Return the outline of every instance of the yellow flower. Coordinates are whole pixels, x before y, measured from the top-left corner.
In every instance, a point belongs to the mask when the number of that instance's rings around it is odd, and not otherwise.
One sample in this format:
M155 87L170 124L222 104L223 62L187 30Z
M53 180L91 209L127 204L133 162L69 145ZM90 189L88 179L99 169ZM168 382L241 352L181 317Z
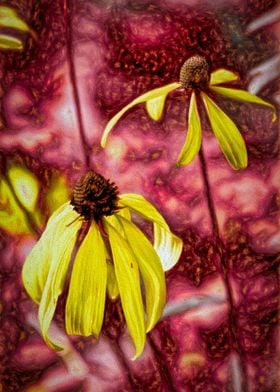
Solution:
M246 91L233 88L223 87L220 85L237 80L238 76L234 73L225 69L219 69L209 74L209 69L208 64L203 57L197 55L190 58L183 64L180 74L180 82L175 82L159 88L154 89L140 96L127 105L110 120L104 130L101 141L102 147L105 147L109 133L124 113L134 106L141 103L145 103L147 112L153 120L158 121L162 116L167 95L172 91L183 87L187 90L191 90L191 95L188 116L188 130L185 143L179 155L177 162L178 166L189 164L195 157L201 148L202 136L201 124L197 106L197 99L202 99L205 108L213 131L226 158L233 169L242 169L247 167L248 162L246 145L244 140L238 129L234 123L217 105L209 96L205 91L213 92L235 100L263 105L272 108L274 112L272 121L276 121L276 114L274 106L260 98Z
M146 333L153 328L161 316L166 300L166 290L164 272L174 266L180 256L182 249L182 241L171 232L166 222L157 209L142 196L135 194L119 194L116 185L95 172L90 172L79 180L75 187L71 201L63 205L52 214L44 232L28 256L24 265L22 274L24 286L31 297L39 306L39 322L43 337L50 346L57 350L62 349L47 334L56 309L58 299L69 283L65 316L66 332L71 335L99 336L103 323L106 293L114 301L119 295L128 328L136 349L135 359L141 354L145 345ZM137 213L154 224L154 243L153 246L143 233L131 220L130 212ZM77 235L84 230L84 235L76 254ZM145 294L145 306L143 302L140 276L143 282ZM67 282L69 271L71 271L70 282ZM71 260L74 256L74 262L71 268Z

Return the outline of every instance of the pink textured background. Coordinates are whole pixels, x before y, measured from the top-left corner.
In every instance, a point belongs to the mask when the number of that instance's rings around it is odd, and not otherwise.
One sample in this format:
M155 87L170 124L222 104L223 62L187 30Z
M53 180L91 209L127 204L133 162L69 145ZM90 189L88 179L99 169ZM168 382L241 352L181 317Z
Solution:
M151 121L141 104L134 108L115 126L105 151L99 145L101 134L107 121L126 104L145 91L177 80L180 67L187 57L197 52L207 57L213 69L222 67L237 71L241 77L238 87L247 88L250 81L250 70L278 54L277 23L270 24L251 34L246 33L247 25L276 6L274 1L205 1L81 1L13 1L9 2L39 35L37 44L26 36L25 49L21 53L0 52L1 84L1 118L2 128L0 132L1 172L4 177L7 165L17 163L31 170L41 182L39 207L46 220L49 215L44 198L50 184L51 173L64 174L70 188L77 178L84 174L87 165L117 183L121 192L133 192L142 194L155 204L168 221L173 231L184 240L184 249L179 263L167 274L168 296L167 315L150 334L143 357L132 363L133 348L118 310L118 304L108 304L103 334L98 342L93 338L69 340L64 334L59 317L53 328L67 342L68 352L64 355L55 354L43 342L38 331L36 308L23 290L20 273L26 255L36 240L36 234L14 236L0 229L1 271L0 371L2 391L86 391L192 391L277 392L280 388L277 375L278 348L277 321L279 309L279 277L278 270L280 243L279 224L279 124L271 124L271 112L264 108L217 98L218 102L236 123L246 139L249 155L249 167L241 172L234 172L227 164L205 118L203 122L203 147L205 162L198 156L188 167L176 168L176 159L185 138L189 97L174 91L168 98L163 119L158 123ZM259 95L277 106L279 102L278 75L261 89ZM150 227L142 226L149 233Z

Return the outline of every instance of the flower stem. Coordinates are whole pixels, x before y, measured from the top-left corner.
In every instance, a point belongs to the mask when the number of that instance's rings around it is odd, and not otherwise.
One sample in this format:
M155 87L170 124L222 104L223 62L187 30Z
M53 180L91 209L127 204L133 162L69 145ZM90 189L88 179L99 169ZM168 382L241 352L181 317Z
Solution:
M201 171L204 183L205 192L210 216L212 227L212 231L214 238L215 244L219 253L220 257L220 269L221 269L227 296L229 303L229 309L228 314L229 318L229 322L230 342L232 346L236 351L240 358L240 363L242 375L242 391L246 392L248 389L246 377L245 366L243 360L243 351L238 338L236 318L236 312L234 304L232 288L229 279L228 267L226 262L224 245L219 232L219 227L211 191L207 168L203 149L202 145L199 154L200 163Z
M90 147L87 142L86 138L85 129L82 116L81 103L79 95L76 70L73 53L74 52L73 45L72 19L73 15L73 8L71 0L64 0L65 23L66 37L67 58L69 66L70 79L72 88L73 97L75 105L78 124L80 138L84 157L84 164L86 169L90 169Z
M132 375L128 365L124 354L120 346L118 338L115 338L109 337L110 339L111 348L112 348L118 359L126 375L128 383L131 388L131 391L135 391L137 386L135 381Z
M157 346L153 338L151 333L147 334L147 339L149 343L151 348L159 370L161 377L161 379L166 383L169 392L176 392L176 388L173 384L172 378L168 369L166 365L166 361L165 361L157 347Z

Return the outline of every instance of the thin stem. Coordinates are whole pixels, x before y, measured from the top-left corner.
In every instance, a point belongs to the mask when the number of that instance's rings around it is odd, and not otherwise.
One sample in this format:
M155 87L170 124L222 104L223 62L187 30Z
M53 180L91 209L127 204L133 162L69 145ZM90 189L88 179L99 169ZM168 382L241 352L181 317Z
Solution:
M153 352L156 361L158 366L161 377L165 382L168 387L168 391L171 392L176 392L176 388L173 384L172 378L168 369L165 362L164 358L162 358L161 354L157 347L156 343L155 342L150 332L147 336L147 339Z
M236 318L236 314L233 297L233 293L229 279L228 269L227 264L225 259L223 242L220 236L218 223L211 191L208 173L204 154L202 145L199 154L202 177L203 177L205 192L212 225L212 230L213 234L220 257L221 266L224 283L229 303L229 323L230 339L233 346L239 355L242 374L242 390L245 392L248 390L247 382L245 372L245 367L242 359L243 355L243 351L238 338Z
M131 388L131 391L135 391L137 390L137 386L135 381L132 375L130 370L123 352L119 344L119 342L118 338L115 338L109 337L111 342L111 346L117 357L127 377L127 380Z
M69 67L70 78L75 106L78 124L80 138L84 157L84 162L86 169L90 169L90 147L87 142L86 137L81 107L81 103L79 95L77 79L77 75L75 65L73 52L74 52L73 46L73 42L72 21L73 11L72 7L71 0L65 0L64 4L64 8L66 24L65 28L66 30L66 40L67 56Z

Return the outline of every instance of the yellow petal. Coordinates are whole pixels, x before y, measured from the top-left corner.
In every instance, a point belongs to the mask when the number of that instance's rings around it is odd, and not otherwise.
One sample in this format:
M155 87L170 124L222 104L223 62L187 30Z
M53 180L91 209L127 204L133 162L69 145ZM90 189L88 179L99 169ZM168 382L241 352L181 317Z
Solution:
M219 69L211 73L210 78L210 86L220 84L234 81L239 79L239 76L236 74L226 69Z
M119 294L119 290L115 275L114 266L110 263L112 263L111 257L107 251L107 290L108 295L111 300L115 300L118 298ZM113 217L109 216L105 219L113 226L114 226L117 231L123 236L125 235L123 228L120 222L112 216ZM131 215L128 208L121 208L116 212L115 216L119 216L119 215L129 220L131 220Z
M17 50L21 50L23 49L23 45L22 41L18 39L8 35L4 34L0 34L0 49Z
M149 115L154 121L159 121L162 116L162 115L164 108L165 102L167 95L166 93L166 95L162 95L158 97L151 99L146 102L146 109Z
M66 307L66 330L68 334L88 336L93 334L98 337L103 323L106 292L107 271L105 246L100 233L97 224L93 222L77 253L76 257L74 261Z
M227 88L223 87L211 87L211 90L217 93L225 96L232 99L243 102L253 103L265 106L271 108L273 111L273 116L272 121L275 122L277 118L276 110L274 106L255 95L248 92L244 90Z
M180 153L177 163L179 166L188 164L193 160L200 150L202 138L201 129L201 125L197 107L195 94L196 93L192 92L189 109L188 118L188 126L187 137L184 145Z
M27 24L17 15L16 11L9 7L4 6L0 6L0 27L11 28L17 29L17 30L25 32L31 31L30 30Z
M118 298L119 294L119 290L117 282L113 265L111 263L107 263L107 292L110 299L114 301L115 300Z
M67 206L67 214L60 213L56 218L54 218L48 229L52 232L51 245L48 243L42 246L42 253L43 255L48 252L47 247L50 246L50 264L47 279L43 291L39 309L39 322L43 337L47 344L56 350L60 350L61 348L51 341L48 335L48 330L50 325L56 308L58 297L63 291L72 252L75 244L78 231L83 223L79 220L75 220L77 214Z
M117 215L119 215L123 217L128 220L131 220L131 216L130 212L128 208L120 208L116 214Z
M123 226L127 240L135 256L143 281L145 288L146 310L147 319L146 322L146 332L150 331L161 317L166 301L166 289L164 272L158 255L149 241L141 231L132 223L124 218L118 217Z
M74 212L73 207L70 203L69 201L63 204L53 212L49 219L47 223L46 229L47 229L56 222L55 221L60 219L58 216L63 212L67 215L69 211L73 211L74 213L73 218L76 220L80 216L75 212ZM71 223L72 222L68 223L71 224ZM74 217L75 215L75 219Z
M119 198L119 203L129 208L133 211L141 215L146 219L153 222L154 226L154 245L155 249L159 256L164 270L168 270L174 266L177 262L180 256L182 249L182 243L181 239L174 235L170 230L168 225L163 217L155 207L142 196L137 194L122 194Z
M210 122L212 128L215 135L218 140L220 147L229 163L234 169L243 169L247 167L248 160L247 155L246 145L243 138L238 129L231 119L205 94L201 93Z
M35 32L30 28L26 22L17 15L16 11L9 7L4 6L0 6L0 27L9 28L24 32L26 32L30 33L33 38L37 40L37 36Z
M167 230L170 230L165 220L156 208L141 195L130 193L132 194L123 194L119 196L119 205L127 207L131 210L143 216L144 218L156 223L157 223Z
M173 90L181 86L179 83L171 83L171 84L155 89L152 90L138 97L128 104L109 121L104 130L101 140L101 147L105 147L107 140L108 136L112 129L123 115L126 112L135 105L146 102L155 98L157 98L163 95L166 95Z
M183 246L182 240L171 232L170 230L165 230L160 226L154 223L154 247L157 253L160 258L163 269L166 271L170 270L176 264L180 257L182 252Z
M22 270L22 277L24 286L27 292L34 302L39 304L41 300L43 290L45 286L50 267L51 259L51 249L53 234L51 231L46 230L42 235L39 241L35 245L27 257Z
M118 284L122 306L128 328L136 349L134 359L140 356L144 348L146 336L145 332L144 313L140 284L140 278L137 263L129 245L126 241L111 224L108 223L107 218L104 219L106 230L108 234L114 262L116 277Z
M8 173L7 173L17 197L20 202L29 212L33 212L35 208L38 197L39 191L39 183L35 175L24 167L17 166L13 166L9 168Z

